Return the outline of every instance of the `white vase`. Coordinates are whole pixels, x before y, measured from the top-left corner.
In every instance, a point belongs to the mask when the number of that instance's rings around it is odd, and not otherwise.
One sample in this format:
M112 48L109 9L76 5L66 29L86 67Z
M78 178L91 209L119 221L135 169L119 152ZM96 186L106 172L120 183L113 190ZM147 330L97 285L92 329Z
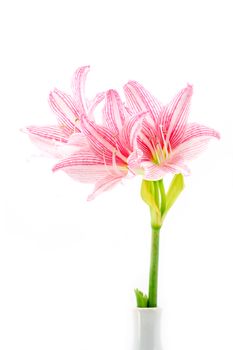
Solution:
M134 312L134 341L133 350L162 350L161 339L160 327L161 321L161 308L137 308Z

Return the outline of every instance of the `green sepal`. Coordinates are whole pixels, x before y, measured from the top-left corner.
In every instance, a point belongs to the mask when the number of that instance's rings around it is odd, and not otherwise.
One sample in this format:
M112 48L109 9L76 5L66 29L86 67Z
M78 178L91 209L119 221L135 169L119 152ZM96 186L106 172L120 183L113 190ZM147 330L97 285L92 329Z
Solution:
M176 174L173 178L173 179L169 187L166 197L166 210L164 214L165 215L169 210L175 202L178 197L183 190L185 186L184 183L184 178L182 174Z
M148 299L147 295L142 293L139 289L135 289L134 291L136 296L137 303L137 307L141 308L145 308L148 307Z

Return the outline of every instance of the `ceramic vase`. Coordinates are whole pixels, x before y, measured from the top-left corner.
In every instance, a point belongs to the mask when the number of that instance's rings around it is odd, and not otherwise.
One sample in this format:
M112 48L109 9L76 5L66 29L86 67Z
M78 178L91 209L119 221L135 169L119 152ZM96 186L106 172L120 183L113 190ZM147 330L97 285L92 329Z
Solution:
M161 343L161 309L156 307L157 308L137 308L134 312L134 339L133 350L163 350Z

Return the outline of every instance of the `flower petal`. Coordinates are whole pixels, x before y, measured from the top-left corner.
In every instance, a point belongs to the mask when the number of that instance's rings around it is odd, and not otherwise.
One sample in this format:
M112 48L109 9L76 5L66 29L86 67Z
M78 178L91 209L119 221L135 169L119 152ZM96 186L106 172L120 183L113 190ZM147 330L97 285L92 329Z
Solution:
M62 143L54 140L55 139L48 139L41 137L37 135L29 134L29 137L32 142L33 143L45 154L52 157L60 159L64 157L65 153L64 155L63 149L64 145L68 145L66 143Z
M143 121L147 112L143 112L138 114L137 114L129 119L125 122L120 135L120 142L125 145L126 148L130 151L131 151L137 147L137 138L141 129Z
M101 194L103 192L113 188L115 185L121 181L123 176L115 176L108 175L110 176L107 176L98 181L95 185L94 191L88 197L88 201L95 199L97 195Z
M53 171L62 170L64 171L71 177L75 180L86 183L95 183L96 181L100 181L104 178L107 179L117 179L121 178L127 174L127 169L121 171L117 168L111 165L106 165L103 160L98 157L91 152L82 150L82 151L72 155L69 157L62 160L54 166Z
M218 139L220 139L220 133L215 130L206 126L195 123L188 123L186 127L182 140L182 142L185 142L193 138L200 137L200 136L215 137Z
M124 107L119 95L117 91L113 90L108 90L106 93L106 100L103 112L104 116L104 121L107 127L115 133L118 134L122 128L125 119L124 112Z
M90 147L90 145L86 136L81 133L77 133L73 134L69 137L68 144L71 145L75 146L80 149L89 149Z
M145 111L149 112L152 118L156 121L158 120L162 107L159 101L152 96L149 91L146 90L142 85L135 81L129 81L124 87L125 97L126 95L127 106L129 107L136 113L140 112Z
M28 134L29 135L33 135L38 136L41 138L52 140L53 140L64 143L68 142L68 137L59 126L49 125L51 126L29 126L22 130L24 132Z
M136 149L138 150L133 151L128 158L128 167L130 171L134 174L136 174L140 171L141 167L141 162L143 154L143 153L140 149Z
M81 126L82 124L82 129L83 133L87 136L90 143L95 152L107 161L112 161L112 155L115 154L118 159L126 163L127 159L123 154L122 156L121 152L117 149L117 143L116 139L112 133L108 128L101 126L97 125L93 122L88 120L89 119L84 116L83 115Z
M49 94L49 103L51 108L56 114L58 118L58 124L62 127L63 127L65 133L68 135L71 133L79 131L79 129L76 124L80 119L80 113L76 107L71 97L63 92L57 89L53 89L55 90Z
M64 155L64 157L69 157L74 154L76 154L81 151L86 152L93 152L88 141L87 137L81 133L76 133L72 135L69 138L68 142L63 146L62 150L61 150Z
M157 165L151 162L142 162L141 164L144 170L144 174L143 178L146 180L154 180L152 181L158 180L162 178L167 174L177 174L181 173L185 175L187 175L191 172L189 170L182 160L178 158L179 159L171 159L173 160L163 162L162 164Z
M93 183L97 181L108 173L108 169L101 159L92 153L87 151L81 151L69 157L62 160L53 167L53 171L63 170L70 176L74 179L81 182L88 183Z
M169 142L172 149L176 147L181 141L184 134L185 129L187 122L188 115L192 93L192 86L187 84L187 87L181 90L175 97L164 109L162 113L160 121L162 126L162 131L164 134L167 145Z
M90 103L89 107L88 108L88 117L90 120L94 120L95 119L94 116L94 112L97 106L102 102L105 97L105 93L101 92L103 93L98 93L95 97Z
M211 137L203 136L198 137L192 138L186 141L181 143L173 152L173 154L178 155L185 161L194 159L195 158L207 148L208 144L208 143L211 139Z
M153 158L157 145L158 144L160 143L160 135L156 132L157 128L157 127L154 122L153 125L150 121L146 117L143 121L142 127L141 131L137 140L137 143L140 149L143 151L144 155L150 159Z
M90 66L85 66L78 68L74 74L73 81L72 85L73 89L74 98L79 110L81 113L86 115L87 113L88 108L86 100L84 93L85 93L85 85L87 73L89 72L90 68Z

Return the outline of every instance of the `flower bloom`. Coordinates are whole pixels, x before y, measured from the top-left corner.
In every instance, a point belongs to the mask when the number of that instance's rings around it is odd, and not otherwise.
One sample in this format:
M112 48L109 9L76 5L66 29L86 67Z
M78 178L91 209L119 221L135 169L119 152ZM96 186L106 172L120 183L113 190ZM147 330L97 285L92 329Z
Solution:
M213 129L194 123L187 123L188 114L193 88L189 85L178 93L170 103L164 106L149 93L145 88L135 81L128 82L124 87L126 99L126 104L123 103L117 91L113 90L97 94L94 99L89 102L85 97L85 84L89 66L78 68L74 75L72 87L73 91L73 97L57 89L51 92L49 96L49 103L57 118L57 125L39 126L28 126L24 131L30 136L31 140L45 152L60 160L54 167L52 171L63 170L74 179L82 182L95 184L94 192L87 199L93 199L96 195L113 187L124 178L138 174L142 175L145 180L158 180L164 177L166 173L187 174L188 170L186 162L200 153L206 146L209 140L214 137L219 138L219 134ZM95 121L95 110L99 103L103 103L102 116L102 126Z
M69 175L76 180L87 183L95 183L95 188L92 194L88 198L89 200L94 198L98 194L111 188L130 173L134 174L134 170L139 169L141 153L139 153L135 150L137 137L145 114L144 112L138 113L133 116L129 115L122 102L118 94L115 90L108 90L105 95L105 102L103 112L103 125L99 125L85 116L81 117L80 125L82 132L74 134L70 139L68 144L74 147L72 154L68 157L61 160L53 169L55 171L62 169Z
M92 118L94 109L104 96L102 93L96 95L96 96L90 103L84 96L86 76L89 70L89 66L85 66L78 69L74 74L72 87L73 89L73 97L55 88L49 95L49 103L51 108L56 115L57 119L57 125L37 126L29 126L22 130L29 135L33 143L34 143L45 152L57 158L62 158L65 149L63 146L67 144L69 139L72 134L80 132L80 123L81 115L87 115Z
M137 143L139 148L143 153L141 164L144 174L144 179L149 180L157 180L162 178L168 173L176 174L181 173L185 175L190 172L185 162L194 158L205 149L208 142L212 137L219 138L219 133L212 129L196 123L188 123L187 121L192 93L192 86L188 85L178 93L170 103L164 106L156 99L141 85L135 81L130 81L124 87L127 105L135 114L144 111L149 112L149 117L145 118L141 131L137 139Z

